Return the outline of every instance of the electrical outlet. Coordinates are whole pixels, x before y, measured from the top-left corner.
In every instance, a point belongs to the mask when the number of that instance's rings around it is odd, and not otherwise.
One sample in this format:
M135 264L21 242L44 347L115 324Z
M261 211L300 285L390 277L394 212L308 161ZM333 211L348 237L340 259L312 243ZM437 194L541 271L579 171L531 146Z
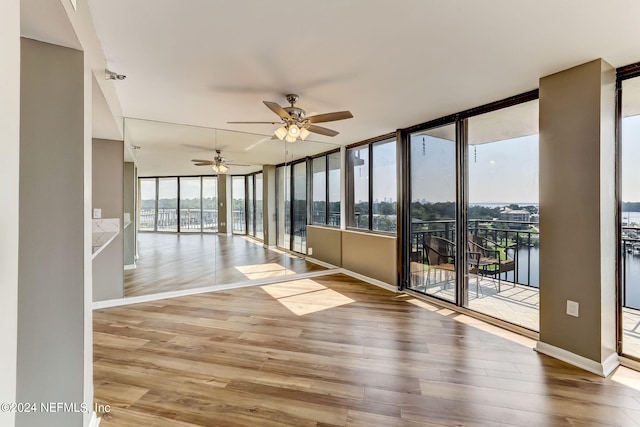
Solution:
M566 310L567 314L568 315L576 317L579 317L579 303L574 301L568 300L567 301L567 306Z
M93 210L93 218L96 219L101 219L102 213L101 215L101 210L100 208L96 208L94 209Z
M308 249L308 255L313 255L313 249L314 248L310 247Z

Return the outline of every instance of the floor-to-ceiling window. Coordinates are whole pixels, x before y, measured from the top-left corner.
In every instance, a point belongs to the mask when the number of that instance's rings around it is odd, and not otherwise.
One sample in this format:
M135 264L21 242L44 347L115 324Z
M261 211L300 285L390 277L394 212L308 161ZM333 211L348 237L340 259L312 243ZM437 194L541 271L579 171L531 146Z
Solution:
M410 220L409 265L410 273L408 286L412 289L420 291L451 302L456 302L456 207L457 203L456 182L456 135L454 123L444 126L413 133L409 135L408 146L410 157Z
M235 234L245 234L246 230L246 197L245 176L232 176L232 232Z
M139 183L139 231L155 231L157 206L156 182L156 178L140 178Z
M401 131L408 160L405 182L406 202L401 211L404 219L402 248L404 261L403 286L533 330L539 329L538 265L540 233L538 224L539 212L538 179L538 111L537 90Z
M291 237L290 233L291 221L291 185L290 180L291 176L290 171L290 164L276 167L277 195L277 203L276 207L277 211L277 245L282 248L289 249L291 248Z
M259 239L264 239L264 223L263 217L264 213L263 194L263 173L262 172L255 174L255 237Z
M173 232L178 231L178 181L176 177L170 178L158 178L158 185L157 224L157 231L169 231Z
M202 232L201 177L179 177L179 191L180 197L179 201L180 221L180 232Z
M255 175L248 175L246 180L247 190L247 204L246 202L247 210L247 234L255 237L255 204L254 183Z
M291 249L296 252L302 253L306 253L306 236L307 214L307 163L304 161L293 164L293 211L292 234L292 245Z
M328 170L328 216L327 225L339 227L340 226L341 198L341 156L339 151L330 154L327 156Z
M217 187L218 184L217 177L213 176L202 177L202 229L205 232L218 232L218 210Z
M539 330L539 251L540 233L539 222L538 101L534 100L471 117L467 121L468 213L468 241L467 246L468 272L468 307L477 311L534 330Z
M622 330L622 352L625 356L629 356L640 359L640 170L638 166L640 162L640 76L628 79L622 80L621 106L620 169L620 207L621 227L620 234L621 238L620 263L620 314Z
M277 195L277 214L278 246L285 249L289 249L301 253L305 253L306 249L307 203L307 161L305 160L289 164L276 167Z
M217 176L183 176L181 177L169 177L139 178L140 199L139 222L141 231L198 232L217 232L218 228Z

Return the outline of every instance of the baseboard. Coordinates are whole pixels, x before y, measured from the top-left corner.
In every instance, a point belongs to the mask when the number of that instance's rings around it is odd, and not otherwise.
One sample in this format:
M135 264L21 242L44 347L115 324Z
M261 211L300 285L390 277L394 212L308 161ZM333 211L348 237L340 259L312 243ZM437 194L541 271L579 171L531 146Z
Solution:
M124 265L124 269L125 271L128 270L133 270L137 268L135 263L133 264Z
M88 427L99 427L101 420L101 418L97 417L97 416L96 412L93 412L89 423Z
M623 356L619 356L618 359L620 363L620 365L637 371L640 371L640 361L629 358Z
M341 268L337 272L345 274L349 276L360 280L377 286L385 289L398 294L398 288L389 284L373 278L368 277L352 271Z
M305 260L310 262L324 267L330 269L335 269L339 268L339 267L325 262L311 257L306 256Z
M613 353L602 362L597 362L592 360L568 351L540 341L539 340L535 349L538 352L563 361L575 366L603 377L609 376L619 364L619 359L617 353Z

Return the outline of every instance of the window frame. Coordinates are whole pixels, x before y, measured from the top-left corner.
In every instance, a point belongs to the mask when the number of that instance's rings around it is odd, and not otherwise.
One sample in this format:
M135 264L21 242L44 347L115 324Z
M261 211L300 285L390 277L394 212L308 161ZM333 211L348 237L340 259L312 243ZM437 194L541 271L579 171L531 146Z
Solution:
M395 142L396 148L396 180L398 176L398 167L399 153L397 149L398 145L396 132L393 132L348 145L346 147L345 177L346 187L345 197L346 197L346 230L386 235L398 236L399 227L398 223L394 232L373 229L373 180L372 178L374 169L373 146L378 144ZM354 175L350 163L350 150L360 149L366 145L368 156L368 172L369 176L368 183L368 221L367 228L359 228L355 226L355 212ZM398 183L396 183L396 219L400 215Z

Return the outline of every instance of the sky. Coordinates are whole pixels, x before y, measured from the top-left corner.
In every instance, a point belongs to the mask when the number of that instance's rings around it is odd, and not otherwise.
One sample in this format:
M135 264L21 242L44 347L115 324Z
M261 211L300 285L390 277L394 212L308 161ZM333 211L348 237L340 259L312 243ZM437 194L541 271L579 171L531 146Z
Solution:
M469 171L469 203L538 203L538 135L533 135L469 147L468 159ZM411 140L412 200L433 202L455 202L455 144L449 140L423 135L415 135ZM395 157L395 143L374 147L374 200L396 199ZM360 155L365 161L365 165L355 167L355 201L362 201L367 199L368 171L366 150Z
M622 122L622 129L621 166L622 178L621 182L622 188L622 201L640 202L640 116L625 117Z

